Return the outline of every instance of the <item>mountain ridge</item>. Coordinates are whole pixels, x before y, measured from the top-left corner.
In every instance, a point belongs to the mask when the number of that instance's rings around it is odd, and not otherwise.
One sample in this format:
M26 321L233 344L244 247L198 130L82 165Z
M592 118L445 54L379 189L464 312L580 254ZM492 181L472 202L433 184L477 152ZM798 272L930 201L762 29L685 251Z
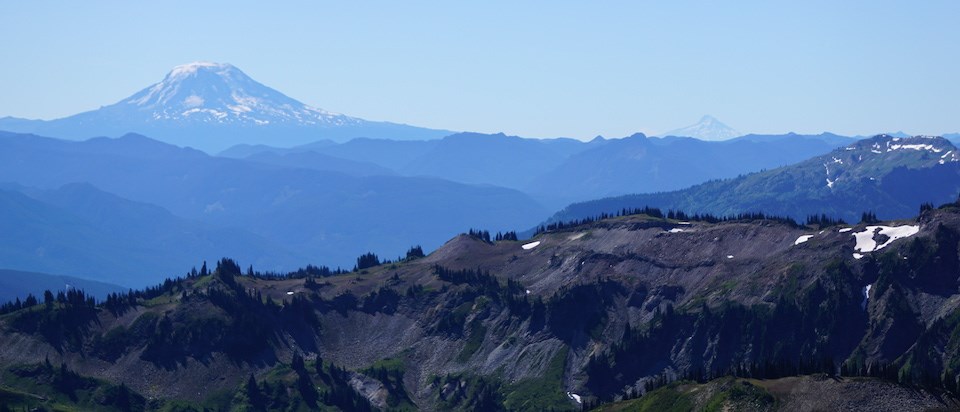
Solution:
M64 362L62 369L118 383L159 402L178 400L198 405L245 406L265 398L282 408L298 402L328 402L310 389L334 384L326 375L331 363L361 383L352 389L380 409L407 403L411 408L457 410L546 409L571 410L646 393L679 377L705 381L730 373L764 382L800 375L826 376L940 393L945 404L955 403L951 367L957 359L950 340L960 329L956 270L960 265L960 204L926 210L912 220L852 225L803 226L770 219L746 219L718 222L671 219L654 210L539 233L532 241L493 241L468 233L452 238L429 256L408 255L406 259L329 277L306 270L288 275L244 274L238 263L225 258L213 266L147 290L110 298L99 306L68 300L22 308L4 307L0 320L0 368L15 371L28 365ZM908 235L885 239L875 228L911 228ZM60 330L56 319L84 319ZM291 389L281 396L268 389L278 385ZM56 314L39 323L29 322L39 314ZM866 398L863 407L885 407ZM885 246L866 247L869 237ZM852 389L854 394L868 394L870 389Z
M394 256L418 242L428 250L437 247L450 236L472 226L504 231L531 225L547 216L550 212L527 195L512 189L452 182L432 177L411 177L376 175L354 176L340 172L210 156L197 150L181 148L136 135L120 139L96 139L79 142L0 132L0 172L6 180L30 187L52 190L71 183L87 183L123 199L155 205L182 219L197 221L219 228L231 228L256 235L289 251L284 256L310 256L319 263L334 266L350 266L355 256L375 249ZM261 268L281 270L303 261L284 259ZM252 257L237 256L255 263Z
M795 164L723 180L716 180L669 192L627 195L571 204L552 217L552 222L587 218L605 213L648 206L722 215L738 214L760 210L801 220L823 213L849 221L858 221L862 212L874 211L885 220L913 215L923 202L946 202L956 198L960 189L957 178L960 168L960 160L955 146L944 138L922 136L907 138L879 135ZM916 185L916 181L925 181L925 186Z

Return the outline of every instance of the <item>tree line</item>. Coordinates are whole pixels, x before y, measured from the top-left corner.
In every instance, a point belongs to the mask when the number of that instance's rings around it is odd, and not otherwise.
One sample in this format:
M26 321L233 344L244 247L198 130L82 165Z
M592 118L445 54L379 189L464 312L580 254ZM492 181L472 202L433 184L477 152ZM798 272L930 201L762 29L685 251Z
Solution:
M765 220L774 221L794 227L801 227L792 217L767 214L762 212L748 212L723 216L718 216L707 213L689 214L679 210L669 210L665 213L659 208L645 206L641 208L624 208L614 213L601 213L595 216L554 222L539 226L535 232L535 236L547 232L569 229L590 224L609 218L642 215L646 215L654 218L687 221L693 221L711 223L717 223L735 221L748 221Z

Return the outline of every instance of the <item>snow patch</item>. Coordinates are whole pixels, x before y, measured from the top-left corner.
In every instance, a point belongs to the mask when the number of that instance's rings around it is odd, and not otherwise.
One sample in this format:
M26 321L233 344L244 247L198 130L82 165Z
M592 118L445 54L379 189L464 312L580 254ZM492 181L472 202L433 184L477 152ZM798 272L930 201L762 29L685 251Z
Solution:
M931 151L935 153L939 153L942 152L942 149L937 148L930 144L896 144L894 145L889 145L888 152L895 150L905 149L918 150L916 151L924 150Z
M726 258L728 259L732 259L735 257L732 255L727 255Z
M669 230L669 233L679 233L684 232L684 230L680 228L673 228Z
M582 404L582 399L580 395L570 392L565 392L568 397L568 398L578 403L578 404Z
M858 260L863 258L864 256L863 254L857 253L853 253L853 258Z
M522 249L527 250L529 250L534 248L540 245L541 242L539 241L536 241L522 245Z
M232 66L225 64L201 61L191 63L174 67L168 76L171 77L179 77L194 74L201 68L215 68L224 69Z
M201 97L196 95L192 95L185 98L183 102L184 106L189 107L196 107L204 105L204 99Z
M292 295L296 293L292 291L291 291L286 292L287 295Z
M861 304L862 309L866 309L869 297L869 293L872 287L872 285L866 285L863 289L863 300Z
M919 232L919 225L905 225L896 227L884 226L867 226L864 231L852 233L856 240L855 250L864 253L876 251L882 249L898 239L909 237ZM878 230L880 235L885 235L890 238L882 244L878 245L874 239Z
M249 106L243 105L227 105L227 108L231 110L233 112L237 114L247 113L252 111L252 110Z
M853 228L842 228L838 230L838 233L844 233L849 232L853 230Z
M797 238L794 244L795 245L799 245L806 242L810 240L814 235L802 235Z

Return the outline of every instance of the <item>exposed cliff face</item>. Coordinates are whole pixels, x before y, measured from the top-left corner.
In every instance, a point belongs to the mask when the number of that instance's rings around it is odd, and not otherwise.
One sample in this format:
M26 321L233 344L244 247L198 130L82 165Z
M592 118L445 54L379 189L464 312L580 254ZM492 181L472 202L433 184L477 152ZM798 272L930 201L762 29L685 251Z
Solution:
M240 275L239 268L227 263L213 274L170 283L135 301L116 302L85 312L64 303L19 310L0 317L0 365L62 360L79 373L124 383L147 397L187 399L198 403L219 392L236 390L252 373L267 381L297 353L310 361L319 358L353 371L352 386L382 408L395 401L428 409L472 408L494 404L515 409L574 408L580 400L610 399L637 392L661 375L707 377L731 373L777 376L834 369L848 374L900 376L906 381L941 386L955 374L960 323L960 209L954 206L924 212L917 220L865 225L812 228L767 220L714 223L667 220L641 215L615 218L541 235L528 241L486 242L463 234L424 258L326 278L265 279ZM52 313L75 314L80 321L58 326Z

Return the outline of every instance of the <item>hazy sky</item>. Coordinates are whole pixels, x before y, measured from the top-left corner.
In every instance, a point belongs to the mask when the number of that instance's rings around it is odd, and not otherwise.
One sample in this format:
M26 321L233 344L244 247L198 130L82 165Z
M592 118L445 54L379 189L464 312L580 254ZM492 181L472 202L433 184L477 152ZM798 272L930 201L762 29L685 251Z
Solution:
M834 132L854 135L896 130L932 134L960 131L960 1L768 1L751 2L630 1L380 2L244 2L179 1L147 2L12 1L0 3L0 116L51 119L111 104L159 80L175 65L200 60L232 63L257 80L307 104L358 117L457 130L509 133L532 137L620 137L636 131L656 133L691 124L707 113L743 132Z

